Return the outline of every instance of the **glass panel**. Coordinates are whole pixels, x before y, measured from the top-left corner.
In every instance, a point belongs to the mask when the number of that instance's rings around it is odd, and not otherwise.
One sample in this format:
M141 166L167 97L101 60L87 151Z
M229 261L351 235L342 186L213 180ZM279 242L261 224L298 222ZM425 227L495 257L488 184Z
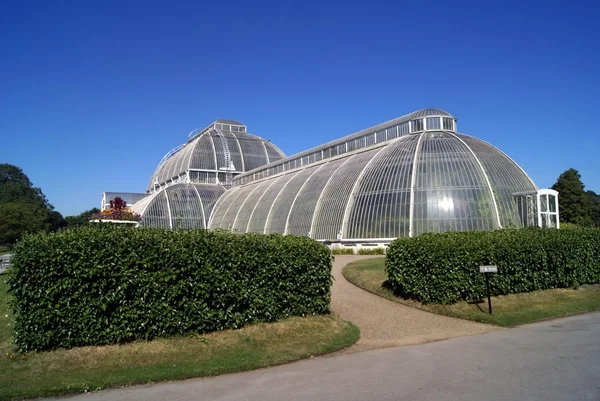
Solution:
M332 175L346 159L340 159L321 165L316 173L311 176L299 193L291 211L290 212L287 224L288 226L287 234L300 235L306 236L311 229L311 225L315 208L322 192Z
M409 134L409 123L407 122L402 124L398 127L399 130L399 134L402 135L400 136Z
M438 117L428 117L427 119L426 117L427 130L433 130L440 129L441 127L440 122L440 118Z
M170 217L168 211L169 206L168 206L165 192L163 191L157 193L148 206L142 218L141 224L144 226L162 228L170 228Z
M267 219L265 230L265 233L284 233L289 214L297 194L307 180L317 169L313 167L301 171L297 174L284 186L274 202Z
M351 201L351 207L348 221L347 234L348 238L392 238L408 236L409 226L410 191L412 168L411 169L415 149L419 136L408 136L395 143L386 147L369 166L358 185L354 197Z
M210 135L204 134L195 140L194 151L191 157L190 168L195 169L203 169L214 170L216 169L215 162L215 153L212 141Z
M201 229L205 228L204 212L201 201L193 185L183 185L176 185L169 187L165 190L167 194L169 202L173 229Z
M211 215L212 211L218 200L226 192L225 188L221 186L211 185L194 185L200 196L200 198L204 208L204 214L208 227L208 221Z
M251 184L248 186L251 190L251 191L243 203L236 207L236 213L237 215L234 221L233 228L238 231L243 233L247 232L249 219L260 199L265 193L265 192L274 182L274 180L266 180L256 184Z
M238 141L243 155L245 171L253 170L254 169L267 164L267 159L263 145L260 140L257 140L251 136L247 135L239 135L239 133L236 137Z
M549 205L549 211L555 213L556 211L556 196L552 195L549 195L549 201L548 199Z
M526 175L512 160L492 146L476 138L460 134L455 134L462 140L473 150L482 164L494 191L495 196L502 227L522 227L524 221L519 216L512 193L517 192L535 191L536 189ZM524 206L528 206L526 202Z
M312 237L316 239L336 239L341 232L343 218L350 194L358 176L366 164L380 149L375 149L362 153L356 154L344 159L344 164L332 175L330 180L324 189L318 201L318 205L315 211L314 222Z
M238 190L238 194L234 201L231 204L231 205L226 212L221 222L221 228L234 230L238 229L235 225L238 214L241 208L245 203L247 199L252 193L258 184L242 187ZM245 227L239 231L245 232Z
M540 202L540 209L541 213L545 213L548 212L548 201L546 193L539 196Z
M481 168L467 147L449 134L431 133L426 133L421 143L421 148L418 152L416 178L414 192L414 208L413 235L429 232L485 230L490 230L496 227L494 210L490 192Z
M422 131L423 129L423 120L421 119L411 120L411 132L415 132Z
M269 142L264 142L265 148L266 148L269 159L269 163L280 160L284 157L275 149L275 145Z
M264 233L265 227L269 213L274 202L280 192L288 181L298 173L296 172L275 178L273 183L260 199L255 208L250 218L248 226L248 231L251 232Z
M454 131L454 127L453 120L454 119L445 117L443 119L444 129L447 130Z

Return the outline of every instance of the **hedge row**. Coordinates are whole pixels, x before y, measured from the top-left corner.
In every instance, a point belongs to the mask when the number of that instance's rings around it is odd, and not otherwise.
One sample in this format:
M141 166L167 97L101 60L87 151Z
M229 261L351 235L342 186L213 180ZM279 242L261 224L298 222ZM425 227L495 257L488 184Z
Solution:
M119 343L141 339L150 339L191 332L200 333L239 327L255 322L273 321L284 317L327 313L329 309L331 278L331 255L327 247L305 237L273 235L236 234L220 231L167 230L144 228L135 229L109 224L99 224L47 234L36 234L25 238L14 248L9 286L16 315L15 342L24 351Z
M531 228L518 230L510 229L488 232L459 232L436 234L426 234L413 238L404 238L393 241L388 248L386 260L386 270L390 283L397 293L427 303L452 303L462 300L479 300L486 294L484 274L479 273L479 265L498 265L498 274L489 275L492 295L500 295L555 288L563 288L585 284L600 283L600 229L581 229L563 230Z
M332 255L352 255L356 254L361 255L385 255L385 248L381 247L374 248L360 248L356 253L353 248L338 248L332 249Z

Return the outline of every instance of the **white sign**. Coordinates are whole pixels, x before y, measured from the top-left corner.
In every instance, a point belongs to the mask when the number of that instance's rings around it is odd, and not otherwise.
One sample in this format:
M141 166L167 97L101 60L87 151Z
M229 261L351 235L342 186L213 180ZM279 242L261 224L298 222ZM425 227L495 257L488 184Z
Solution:
M479 267L480 273L497 273L498 271L498 269L496 265L488 265L484 266L481 266Z

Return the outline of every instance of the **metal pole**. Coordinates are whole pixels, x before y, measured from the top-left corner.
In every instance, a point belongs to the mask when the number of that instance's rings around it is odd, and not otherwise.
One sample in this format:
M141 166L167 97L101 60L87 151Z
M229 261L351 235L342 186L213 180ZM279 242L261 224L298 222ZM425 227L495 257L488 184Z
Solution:
M489 279L489 274L491 273L485 273L486 281L487 292L488 304L489 314L492 314L492 307L490 294Z

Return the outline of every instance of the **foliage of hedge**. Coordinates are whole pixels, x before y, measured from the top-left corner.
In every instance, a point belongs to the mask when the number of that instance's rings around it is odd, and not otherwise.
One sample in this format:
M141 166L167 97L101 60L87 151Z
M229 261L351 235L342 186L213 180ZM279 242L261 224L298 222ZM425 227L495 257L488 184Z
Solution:
M374 248L361 248L355 253L354 248L338 248L332 249L332 254L337 255L352 255L356 254L361 255L385 255L385 248L381 247Z
M354 249L352 248L334 248L336 249L332 249L331 251L333 255L353 255L354 253Z
M375 248L361 248L358 250L358 254L361 255L384 255L385 253L385 248L381 247L377 247Z
M165 230L145 228L135 229L109 224L96 224L53 233L27 236L15 246L9 283L16 315L15 342L24 351L91 345L101 345L194 332L207 332L231 328L238 328L250 323L272 321L285 317L327 313L329 309L331 278L331 254L327 247L308 238L295 236L240 234L218 231Z
M574 229L564 230L531 228L518 230L510 229L488 232L473 232L426 234L413 238L404 238L393 241L388 248L386 260L386 270L390 284L398 294L419 300L424 303L452 303L462 300L478 300L485 296L485 276L479 272L479 265L498 265L498 274L490 274L491 294L497 295L555 288L564 288L586 284L600 283L600 229Z

